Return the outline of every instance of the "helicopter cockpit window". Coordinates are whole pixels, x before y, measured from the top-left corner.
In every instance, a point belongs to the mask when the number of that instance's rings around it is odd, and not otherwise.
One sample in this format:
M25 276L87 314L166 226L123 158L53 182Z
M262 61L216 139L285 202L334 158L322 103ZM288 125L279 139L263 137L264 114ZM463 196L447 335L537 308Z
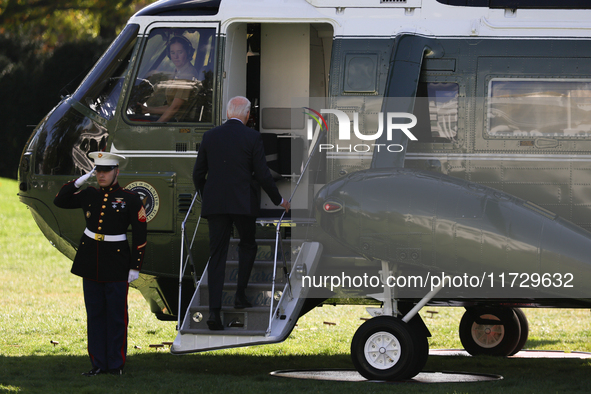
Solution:
M125 27L71 97L63 100L38 126L34 139L27 150L34 151L35 174L44 175L79 175L89 172L94 166L87 153L106 149L109 132L100 118L110 119L114 114L132 51L137 39L139 25L131 24Z
M489 84L488 105L488 132L491 136L508 137L538 136L543 137L585 137L591 134L591 80L581 80L563 79L559 80L539 79L526 79L516 80L492 79Z
M121 91L125 74L128 68L133 48L137 39L138 25L128 25L98 62L94 69L82 83L73 96L77 100L104 118L108 120L112 118L115 112Z
M214 72L215 28L186 29L163 29L152 29L146 44L132 91L128 99L127 116L129 120L137 122L157 122L212 123L212 99Z

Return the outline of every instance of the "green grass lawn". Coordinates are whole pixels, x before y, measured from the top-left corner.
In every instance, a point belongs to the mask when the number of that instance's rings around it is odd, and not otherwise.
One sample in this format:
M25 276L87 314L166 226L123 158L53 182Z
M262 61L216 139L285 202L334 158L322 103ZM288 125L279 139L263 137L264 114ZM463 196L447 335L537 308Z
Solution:
M131 290L129 298L130 311L128 360L124 376L81 377L80 373L91 368L86 352L86 326L80 278L69 273L71 262L50 245L38 229L26 207L18 201L16 181L0 178L0 286L2 293L0 320L0 392L49 393L183 393L204 392L227 393L315 392L342 393L348 392L445 393L536 393L591 392L591 360L569 359L509 359L485 357L430 356L425 369L432 371L457 371L501 374L504 380L482 383L429 384L387 383L348 383L291 379L269 376L270 371L290 369L353 368L349 353L350 340L363 317L370 317L362 306L325 306L314 310L299 320L298 325L287 340L280 344L234 349L173 357L166 349L151 348L150 345L173 340L176 334L174 322L161 322L154 317L138 291ZM530 326L529 339L524 348L542 350L590 351L591 315L589 310L526 310ZM429 340L431 349L462 348L457 333L463 308L427 308L439 312L432 317L423 310L421 314L433 335Z

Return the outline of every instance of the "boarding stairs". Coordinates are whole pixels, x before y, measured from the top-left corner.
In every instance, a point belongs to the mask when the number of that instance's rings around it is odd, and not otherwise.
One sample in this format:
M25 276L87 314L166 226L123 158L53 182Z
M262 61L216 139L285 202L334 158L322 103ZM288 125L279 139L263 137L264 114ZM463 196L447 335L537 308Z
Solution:
M312 224L313 219L284 219L285 212L277 219L259 219L257 224L275 227L275 240L258 240L257 256L246 291L247 298L254 307L242 309L234 309L238 263L237 239L231 241L226 268L226 275L223 293L221 316L224 330L214 331L208 329L207 322L209 315L207 266L199 279L194 275L196 288L186 314L181 311L181 299L183 280L189 261L192 266L191 249L201 221L199 217L191 242L185 233L186 224L198 196L196 192L181 228L181 262L179 272L178 333L171 347L171 352L177 354L260 344L277 343L286 339L298 320L309 289L302 285L302 276L313 276L322 253L322 245L317 242L289 240L282 240L281 227L305 226ZM306 173L313 155L326 132L324 128L316 137L313 145L308 152L308 157L289 198L291 202Z
M226 267L224 285L222 296L222 307L221 316L224 327L224 334L257 336L258 335L265 335L268 323L272 292L273 268L273 256L271 252L274 240L257 240L258 248L257 254L258 258L255 262L249 281L247 292L247 300L252 303L253 307L244 309L235 309L234 304L237 278L238 274L238 239L231 239ZM194 295L180 331L183 334L210 334L206 321L209 314L209 288L207 270L202 276L198 290ZM276 285L285 286L286 278L281 270L279 275L276 279ZM282 290L277 290L275 294L280 295Z
M171 348L171 352L176 354L268 343L274 343L284 341L295 326L306 297L307 289L302 287L301 278L313 272L322 252L322 246L316 242L305 242L292 240L282 241L271 239L257 240L258 248L257 255L246 292L247 299L254 306L238 310L234 306L238 268L238 239L231 239L226 266L221 315L224 330L210 331L206 322L209 315L209 301L207 268L203 272L188 308L180 325L177 336Z

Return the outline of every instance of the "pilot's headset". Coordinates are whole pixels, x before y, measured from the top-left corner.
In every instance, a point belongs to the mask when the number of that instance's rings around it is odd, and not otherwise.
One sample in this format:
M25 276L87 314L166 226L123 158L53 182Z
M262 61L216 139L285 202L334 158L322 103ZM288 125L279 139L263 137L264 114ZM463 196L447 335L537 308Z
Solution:
M170 39L167 49L167 55L170 60L170 49L172 44L176 43L180 43L183 47L187 53L187 56L190 62L191 58L192 59L195 52L195 50L190 40L183 36L174 36L174 37Z

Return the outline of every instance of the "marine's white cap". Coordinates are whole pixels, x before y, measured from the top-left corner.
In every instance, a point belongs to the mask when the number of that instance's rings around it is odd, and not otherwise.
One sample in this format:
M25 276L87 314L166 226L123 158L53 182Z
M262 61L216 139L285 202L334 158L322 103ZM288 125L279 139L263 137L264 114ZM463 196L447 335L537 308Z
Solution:
M124 156L107 152L92 152L87 155L92 159L93 159L97 170L111 170L119 165L120 162L126 159Z

